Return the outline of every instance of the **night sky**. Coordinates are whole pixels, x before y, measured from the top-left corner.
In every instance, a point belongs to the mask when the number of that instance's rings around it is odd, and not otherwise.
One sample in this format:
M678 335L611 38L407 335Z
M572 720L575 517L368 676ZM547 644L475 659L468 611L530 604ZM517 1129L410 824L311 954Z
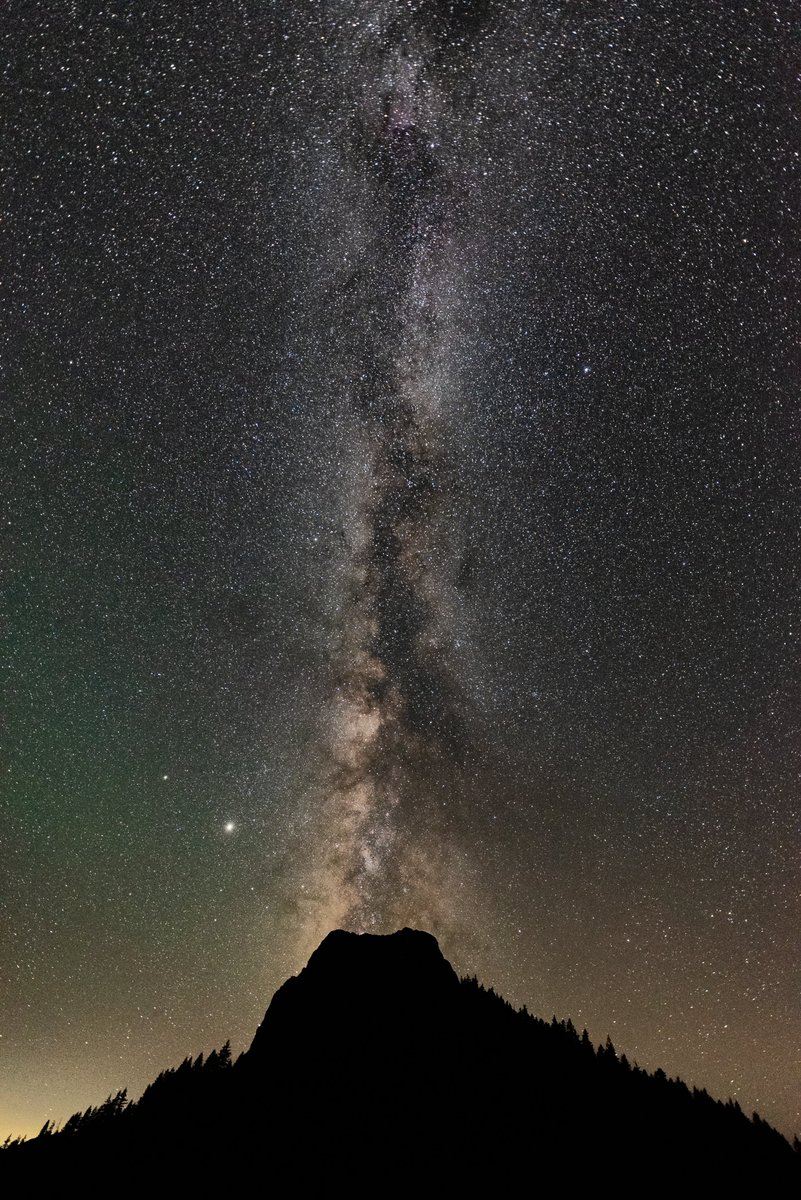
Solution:
M791 3L402 0L200 0L195 5L15 1L3 20L4 111L2 546L4 598L0 1134L30 1132L216 1044L247 1045L273 991L333 926L385 933L405 924L432 930L455 965L540 1015L568 1017L637 1060L755 1108L789 1134L801 1129L800 1101L801 417L798 401L801 26Z

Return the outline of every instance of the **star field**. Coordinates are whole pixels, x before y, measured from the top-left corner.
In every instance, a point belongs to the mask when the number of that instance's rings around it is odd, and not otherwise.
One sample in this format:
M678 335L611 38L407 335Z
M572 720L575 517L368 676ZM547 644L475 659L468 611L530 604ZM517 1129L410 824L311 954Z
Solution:
M5 676L3 721L1 1126L27 1133L214 1044L247 1044L272 992L330 928L430 927L453 963L538 1014L568 1016L639 1061L756 1108L789 1135L801 1130L799 1106L799 567L799 25L791 5L444 3L250 4L13 4L2 35L6 100L3 505Z

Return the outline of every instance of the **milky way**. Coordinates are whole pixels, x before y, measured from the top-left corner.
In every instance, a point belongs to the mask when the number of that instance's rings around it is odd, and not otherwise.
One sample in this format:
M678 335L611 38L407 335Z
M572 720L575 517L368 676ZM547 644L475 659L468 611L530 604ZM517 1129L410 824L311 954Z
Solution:
M343 347L339 361L346 402L354 416L351 478L355 478L343 538L343 584L333 697L328 715L328 767L309 814L311 877L304 889L313 915L303 931L313 944L332 926L391 929L413 918L437 929L452 917L453 883L446 863L449 849L443 816L458 805L459 774L464 758L463 700L457 696L449 659L448 600L455 604L445 565L454 561L453 531L441 528L451 475L445 395L454 403L447 359L454 303L449 279L454 269L456 200L447 147L446 97L435 81L434 44L419 18L391 7L373 22L357 22L353 108L343 141L346 170L364 177L361 222L368 227L367 249L328 296ZM440 21L439 38L451 31L452 21Z
M799 1132L799 866L799 314L801 177L798 15L789 3L400 2L20 3L0 29L6 70L2 479L3 622L9 636L3 710L0 1122L6 1131L33 1130L215 1044L247 1044L271 994L330 926L383 930L404 924L433 929L453 963L548 1019L554 1011L627 1052Z

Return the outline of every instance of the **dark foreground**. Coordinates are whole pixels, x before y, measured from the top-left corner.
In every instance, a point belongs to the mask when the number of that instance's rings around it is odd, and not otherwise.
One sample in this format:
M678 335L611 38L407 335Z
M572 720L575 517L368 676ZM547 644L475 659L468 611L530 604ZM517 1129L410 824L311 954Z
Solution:
M13 1144L0 1154L0 1185L40 1195L42 1187L75 1183L89 1195L140 1190L186 1195L220 1186L256 1196L342 1184L356 1195L477 1188L497 1194L564 1195L609 1185L619 1194L756 1192L761 1195L795 1195L801 1184L801 1155L771 1126L657 1071L650 1075L618 1056L610 1043L598 1050L568 1022L545 1022L519 1011L472 980L459 980L430 935L408 930L386 937L331 933L303 969L276 993L249 1050L232 1064L228 1048L162 1073L134 1105L121 1094L28 1142Z

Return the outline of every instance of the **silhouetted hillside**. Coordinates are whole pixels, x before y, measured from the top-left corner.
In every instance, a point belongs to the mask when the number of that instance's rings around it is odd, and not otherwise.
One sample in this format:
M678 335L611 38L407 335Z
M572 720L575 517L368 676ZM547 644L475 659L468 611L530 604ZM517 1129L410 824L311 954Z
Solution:
M474 980L459 980L430 935L406 929L387 937L333 932L314 953L305 969L278 989L248 1051L232 1064L229 1047L163 1072L134 1104L122 1093L30 1141L10 1145L0 1156L0 1181L35 1188L45 1182L74 1181L115 1191L121 1186L204 1188L213 1183L269 1194L272 1187L339 1182L352 1192L380 1194L406 1188L450 1187L571 1193L573 1188L609 1185L618 1194L757 1188L762 1195L794 1194L801 1182L801 1156L769 1125L657 1071L650 1075L618 1056L610 1042L596 1051L586 1033L579 1037L570 1021L548 1023L516 1010Z

